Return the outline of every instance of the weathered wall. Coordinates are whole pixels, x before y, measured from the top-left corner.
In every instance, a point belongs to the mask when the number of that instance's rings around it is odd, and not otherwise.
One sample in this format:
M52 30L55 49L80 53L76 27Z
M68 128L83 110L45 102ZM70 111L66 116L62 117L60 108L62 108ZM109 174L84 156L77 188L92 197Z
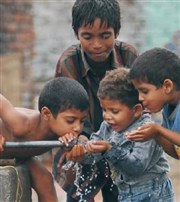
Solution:
M22 54L18 53L14 54L12 54L0 56L1 72L0 84L1 89L1 93L7 97L15 106L21 106L22 94L22 72L23 62L23 58Z
M32 9L32 0L21 1L7 0L0 0L0 13L1 17L0 30L0 61L1 59L0 68L0 84L1 84L0 88L3 92L5 96L9 97L13 103L19 106L24 106L31 107L31 101L32 81L31 66L33 53L34 39L35 35L34 34L33 20ZM11 85L12 89L9 89Z

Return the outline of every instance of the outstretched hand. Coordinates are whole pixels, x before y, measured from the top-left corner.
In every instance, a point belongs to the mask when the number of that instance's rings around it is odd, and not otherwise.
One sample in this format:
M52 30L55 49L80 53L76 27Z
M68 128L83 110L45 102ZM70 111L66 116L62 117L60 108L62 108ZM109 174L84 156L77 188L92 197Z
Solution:
M142 126L135 130L131 132L126 133L126 138L130 139L128 140L137 141L146 141L150 139L154 138L154 137L158 132L158 125L154 123L149 123L142 125Z
M60 142L65 144L66 148L65 146L63 149L66 153L66 159L69 160L77 162L81 162L84 158L84 156L86 152L86 150L84 144L88 141L87 137L83 136L85 135L81 135L80 134L79 139L76 134L70 133L68 133L63 136L59 138L59 140ZM72 147L68 147L71 142L75 140L77 140L77 139L81 142L83 143L81 144L77 144Z
M67 160L71 160L77 162L81 162L84 158L86 151L84 146L80 144L76 144L78 145L74 145L74 147L70 150L72 151L67 152L66 157Z
M106 141L100 140L92 140L88 142L86 148L88 152L93 153L99 153L104 152L108 150L113 146Z
M0 136L0 152L3 152L4 151L4 147L3 146L5 142L5 138L1 135Z

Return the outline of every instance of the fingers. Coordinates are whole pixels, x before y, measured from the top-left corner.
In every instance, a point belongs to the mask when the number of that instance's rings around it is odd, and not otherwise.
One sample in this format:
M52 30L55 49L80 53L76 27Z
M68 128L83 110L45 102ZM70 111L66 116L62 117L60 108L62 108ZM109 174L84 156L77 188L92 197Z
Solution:
M73 140L77 138L73 133L68 133L63 136L59 138L59 141L65 144L65 146L69 146L69 143L73 141Z
M88 152L93 153L98 153L106 151L109 147L109 143L108 143L105 141L99 140L101 141L92 140L88 142L86 147Z
M136 141L141 142L145 141L145 137L140 135L139 136L137 135L127 135L126 138L132 141Z
M4 147L3 146L5 142L5 138L1 135L0 136L0 152L3 152L4 151Z
M78 162L82 160L84 157L86 151L85 150L83 145L76 145L71 149L72 150L68 152L66 156L67 159L69 160L78 161Z

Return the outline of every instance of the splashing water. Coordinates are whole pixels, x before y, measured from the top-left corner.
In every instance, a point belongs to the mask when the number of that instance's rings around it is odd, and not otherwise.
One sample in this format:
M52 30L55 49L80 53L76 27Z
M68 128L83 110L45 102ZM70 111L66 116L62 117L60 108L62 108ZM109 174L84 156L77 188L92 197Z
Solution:
M86 202L88 201L83 198L85 197L93 191L93 189L96 189L96 186L88 186L88 182L87 183L86 185L86 181L91 181L94 179L96 179L98 175L97 172L97 167L95 165L96 162L95 161L91 164L91 168L90 172L87 173L90 175L86 176L84 175L82 171L83 166L80 164L76 163L74 167L76 171L76 177L74 183L77 188L76 192L77 192L76 194L80 197L79 202ZM82 188L85 188L83 191ZM82 186L83 185L85 186Z
M85 165L82 165L77 162L69 161L64 164L63 167L64 170L69 170L69 169L73 170L73 171L75 175L74 185L76 186L76 194L79 198L78 201L81 202L86 202L89 200L89 196L96 192L97 187L95 182L97 178L100 173L96 165L97 162L94 160L91 165L89 164L88 170L85 169L86 172L85 173L83 169ZM108 164L109 163L105 162L105 169L104 176L107 177L109 176L108 168ZM112 188L113 187L109 188L112 189Z

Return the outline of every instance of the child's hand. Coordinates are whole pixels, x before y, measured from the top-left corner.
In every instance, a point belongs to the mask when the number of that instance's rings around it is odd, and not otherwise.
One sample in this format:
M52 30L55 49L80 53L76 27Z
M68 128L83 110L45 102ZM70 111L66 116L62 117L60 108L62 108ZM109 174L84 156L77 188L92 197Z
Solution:
M75 145L71 150L72 151L67 152L66 156L67 160L73 160L71 161L81 162L84 158L84 154L85 156L86 151L83 145L77 144L79 145Z
M5 142L5 138L1 135L0 136L0 152L3 152L4 151L4 147L3 146Z
M92 140L88 142L86 148L88 152L93 153L99 153L104 152L108 150L113 146L106 141L98 140Z
M68 147L70 142L71 142L76 139L77 139L77 135L76 135L72 133L68 133L58 139L60 142L66 144L64 145Z
M125 137L126 135L126 139L127 138L133 141L146 141L150 139L154 138L154 137L158 132L158 128L157 130L158 125L154 123L150 123L143 125L136 130L135 130L131 132L126 133Z

